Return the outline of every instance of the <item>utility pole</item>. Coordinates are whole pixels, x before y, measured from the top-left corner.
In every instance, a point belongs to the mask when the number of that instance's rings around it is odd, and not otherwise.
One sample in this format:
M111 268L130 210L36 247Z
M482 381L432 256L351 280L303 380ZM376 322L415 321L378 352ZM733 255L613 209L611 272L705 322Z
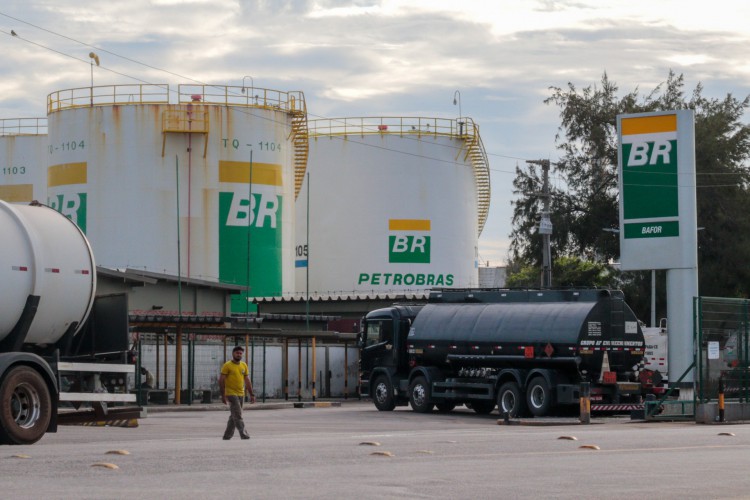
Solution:
M542 235L542 261L541 288L550 288L552 285L551 260L551 253L550 238L553 228L550 217L549 167L551 166L549 160L529 160L525 163L541 165L543 176L542 192L537 195L542 198L543 206L539 227L539 234Z

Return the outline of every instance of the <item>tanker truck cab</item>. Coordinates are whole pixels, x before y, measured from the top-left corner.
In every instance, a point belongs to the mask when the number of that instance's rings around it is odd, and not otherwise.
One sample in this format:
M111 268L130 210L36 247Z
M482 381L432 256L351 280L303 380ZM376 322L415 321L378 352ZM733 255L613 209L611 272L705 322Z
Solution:
M406 343L411 324L421 306L397 306L380 309L368 313L362 322L359 344L361 352L360 359L360 393L364 396L371 396L376 407L382 411L393 410L395 406L407 405L408 400L397 395L399 387L408 376L409 368L406 352Z

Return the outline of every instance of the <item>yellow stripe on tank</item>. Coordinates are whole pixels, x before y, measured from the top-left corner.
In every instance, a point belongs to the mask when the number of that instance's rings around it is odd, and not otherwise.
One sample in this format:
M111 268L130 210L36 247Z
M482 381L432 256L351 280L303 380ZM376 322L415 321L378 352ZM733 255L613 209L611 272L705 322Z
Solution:
M20 184L18 185L10 185L0 186L0 200L12 203L15 202L29 202L33 200L33 184Z
M621 120L621 131L622 135L631 135L650 134L670 132L675 132L677 129L677 117L674 113L670 115L662 115L646 117L630 118L625 118Z
M230 183L239 183L248 184L250 177L250 162L228 161L219 160L219 182ZM252 167L252 183L266 185L279 186L283 185L281 164L259 163L253 162Z
M431 220L407 219L389 219L389 231L405 231L409 230L414 231L430 231L431 225Z
M65 185L82 184L87 184L87 162L80 162L78 163L70 163L51 166L48 170L47 181L47 186L52 187Z

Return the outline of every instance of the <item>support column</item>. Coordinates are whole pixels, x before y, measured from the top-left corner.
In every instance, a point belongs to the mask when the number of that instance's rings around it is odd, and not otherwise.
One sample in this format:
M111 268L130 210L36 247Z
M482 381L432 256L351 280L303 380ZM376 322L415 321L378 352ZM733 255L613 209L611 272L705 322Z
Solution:
M182 326L178 323L175 344L176 348L175 361L175 392L174 403L178 406L181 402L181 398L180 396L182 380Z
M691 269L667 269L667 293L668 301L667 306L668 328L668 377L670 386L674 386L693 361L694 354L693 337L693 298L698 296L698 276L696 267ZM693 393L695 369L692 369L683 379L679 385L680 393L680 399L692 399Z
M315 401L316 399L316 338L312 336L312 400Z

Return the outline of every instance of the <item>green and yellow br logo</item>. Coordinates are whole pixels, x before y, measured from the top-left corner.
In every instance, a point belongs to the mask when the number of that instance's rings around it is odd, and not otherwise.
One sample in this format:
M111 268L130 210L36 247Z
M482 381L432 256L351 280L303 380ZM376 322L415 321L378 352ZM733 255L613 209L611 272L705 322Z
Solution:
M431 240L430 236L431 220L405 219L389 219L389 263L430 263L430 246Z
M625 239L679 236L679 205L677 125L677 116L673 114L652 116L627 118L621 121L623 215Z
M282 179L281 165L254 163L252 168L248 162L219 161L219 181L221 185L219 196L219 278L222 282L249 286L249 292L232 296L232 312L244 312L248 310L247 297L280 295L282 291Z
M47 180L48 194L47 204L73 221L85 234L87 227L87 195L86 191L87 177L87 162L82 162L74 163L60 164L49 167Z

